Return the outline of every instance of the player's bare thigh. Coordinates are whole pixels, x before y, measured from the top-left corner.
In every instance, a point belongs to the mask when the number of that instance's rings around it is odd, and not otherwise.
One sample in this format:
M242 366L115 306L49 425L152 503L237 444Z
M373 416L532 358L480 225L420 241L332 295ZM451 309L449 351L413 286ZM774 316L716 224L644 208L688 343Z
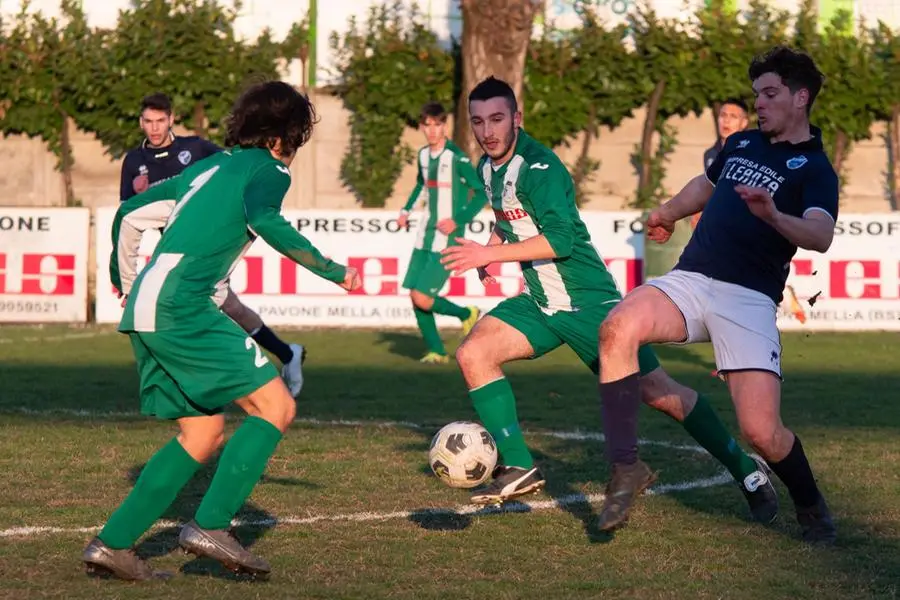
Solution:
M626 336L636 340L638 345L650 343L671 343L684 341L687 337L687 330L684 316L681 311L668 295L656 287L645 284L634 289L619 303L614 307L601 326L601 347L606 336L608 343L613 343L616 338Z
M177 420L180 430L177 439L186 452L195 460L200 463L205 463L218 449L224 441L224 414L184 417Z
M242 303L229 286L224 300L221 306L221 310L239 325L243 329L248 332L256 330L263 326L263 322L260 316L254 311Z
M430 311L433 307L435 299L417 290L410 290L410 296L412 301L415 306L421 310Z
M501 365L507 362L529 358L534 355L534 350L525 335L502 320L492 316L487 315L480 319L456 352L456 359L470 388L486 383L502 374L499 370Z

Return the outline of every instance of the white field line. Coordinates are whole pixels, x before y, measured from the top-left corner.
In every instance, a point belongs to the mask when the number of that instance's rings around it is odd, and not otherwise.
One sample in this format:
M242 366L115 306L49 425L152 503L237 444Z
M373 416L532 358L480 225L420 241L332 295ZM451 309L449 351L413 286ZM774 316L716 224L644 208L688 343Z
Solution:
M323 522L362 522L383 521L440 516L488 515L492 514L523 513L560 509L575 505L599 503L604 499L604 494L573 494L551 500L524 502L513 502L497 507L480 507L472 505L463 505L452 508L428 508L388 512L363 512L329 515L314 515L303 517L295 516L280 518L256 520L235 519L232 525L248 527L272 527L278 525L310 525ZM668 493L708 488L724 484L733 480L726 471L712 477L677 483L657 485L647 490L647 495L663 495ZM41 535L87 533L97 533L101 526L67 528L63 527L27 526L0 530L0 538L21 537L35 537ZM179 527L181 523L173 521L158 521L153 529Z
M57 342L71 340L77 340L86 339L109 335L117 332L114 329L109 331L100 331L64 334L44 336L28 336L20 338L0 338L0 344L13 344L24 343L47 342Z
M0 408L0 417L4 412L35 416L51 416L55 415L99 419L124 418L143 418L152 419L134 411L97 411L63 408L38 410L25 407L12 407L8 408ZM429 426L407 421L380 421L340 419L328 420L312 418L296 418L295 422L301 424L328 427L365 427L410 429L420 431L436 431L440 426ZM602 433L582 430L558 431L524 430L525 435L548 437L566 440L581 441L596 441L601 442L605 439ZM653 446L676 450L707 454L706 450L697 445L681 444L657 440L639 439L639 445Z

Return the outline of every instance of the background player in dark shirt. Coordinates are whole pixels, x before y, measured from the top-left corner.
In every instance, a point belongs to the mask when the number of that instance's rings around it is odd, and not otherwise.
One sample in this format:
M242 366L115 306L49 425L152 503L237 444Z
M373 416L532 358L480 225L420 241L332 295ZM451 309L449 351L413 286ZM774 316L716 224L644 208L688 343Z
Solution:
M611 529L623 523L635 498L654 479L649 467L637 458L637 417L640 401L637 352L641 344L712 342L718 369L729 387L743 436L787 486L795 506L805 542L833 543L837 534L830 512L818 488L799 438L782 424L780 413L781 381L781 344L776 322L776 304L781 300L791 261L798 247L824 253L832 243L838 208L838 178L823 149L820 131L809 124L809 113L824 79L809 56L780 46L751 62L749 73L756 99L759 129L733 134L706 173L693 179L672 200L654 211L648 219L648 237L659 242L667 241L678 219L703 210L699 224L673 271L638 288L613 310L600 329L601 396L606 416L604 427L613 474L601 516L601 528Z
M120 198L123 202L157 184L179 174L187 167L222 150L218 145L196 136L177 136L173 133L174 117L170 97L161 93L154 93L145 97L141 103L140 126L146 137L140 146L129 151L122 164ZM242 303L229 287L215 294L214 301L225 313L253 337L258 344L277 357L282 364L282 377L295 398L300 392L303 384L302 366L306 352L303 345L285 343L265 324L257 313Z
M165 94L155 93L145 97L141 103L140 126L146 137L140 146L129 151L123 161L120 186L120 201L124 201L158 183L179 174L188 166L221 150L217 145L197 136L176 136L172 130L174 119L171 100Z
M740 98L733 97L723 100L716 116L717 136L715 144L703 153L703 170L708 169L713 163L718 155L722 151L727 140L734 133L745 130L749 124L749 110L747 104ZM691 224L695 228L700 216L700 212L691 217Z

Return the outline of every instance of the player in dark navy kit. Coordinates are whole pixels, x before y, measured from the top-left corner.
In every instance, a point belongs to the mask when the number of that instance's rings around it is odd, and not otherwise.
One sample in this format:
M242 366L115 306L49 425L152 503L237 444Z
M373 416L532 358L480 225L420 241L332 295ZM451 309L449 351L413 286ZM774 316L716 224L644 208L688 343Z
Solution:
M196 136L176 136L173 132L174 118L171 101L164 93L154 93L145 97L141 103L140 126L146 137L140 146L128 152L123 162L121 176L120 201L124 202L133 196L178 175L189 166L222 150L218 145ZM215 291L212 299L217 306L246 331L261 346L276 356L283 365L282 376L294 398L300 393L303 384L302 365L307 352L302 345L285 343L265 324L257 313L242 303L226 283ZM150 217L145 213L141 219L131 219L117 242L125 256L136 256L143 232L150 228L162 229L171 211L170 205ZM126 273L131 272L131 276L123 275L120 295L124 297L129 293L136 271L123 269Z
M217 145L197 136L175 136L172 130L174 123L171 101L165 94L155 93L145 97L141 104L140 125L146 137L140 146L129 151L126 155L122 165L120 189L120 201L124 201L150 187L179 174L188 166L222 150Z
M782 424L780 413L781 379L781 347L775 309L782 297L791 261L798 247L823 253L831 246L838 209L838 178L822 147L821 131L809 124L809 113L824 79L809 56L780 46L753 60L748 73L756 98L759 128L733 134L706 173L691 180L671 201L653 211L648 219L648 237L659 243L667 241L677 220L703 209L697 228L674 270L635 289L611 313L600 328L600 384L608 457L612 464L612 476L600 518L602 529L613 529L624 522L635 499L656 477L637 455L637 418L640 401L637 349L645 343L712 343L718 369L727 383L744 439L759 453L787 487L795 506L805 542L833 544L837 530L812 472L799 438Z

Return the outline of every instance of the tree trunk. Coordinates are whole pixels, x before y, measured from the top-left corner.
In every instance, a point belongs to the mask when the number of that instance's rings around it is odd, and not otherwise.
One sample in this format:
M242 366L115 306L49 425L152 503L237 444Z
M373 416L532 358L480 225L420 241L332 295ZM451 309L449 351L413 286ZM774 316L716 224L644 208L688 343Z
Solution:
M194 134L200 137L206 137L205 110L204 105L202 101L197 101L194 106L193 116Z
M891 120L889 124L889 154L890 158L889 169L892 196L891 201L894 210L897 210L900 205L900 104L895 104L892 108Z
M651 178L651 168L652 140L656 125L656 121L659 108L665 90L666 82L664 79L657 83L652 93L647 106L644 126L641 141L641 162L639 171L638 192L638 197L642 198L643 194L647 193L647 188L650 184Z
M596 106L592 104L589 110L588 121L580 152L576 162L573 177L573 182L576 192L576 199L579 205L584 201L582 186L589 173L589 167L588 167L590 147L594 137L596 126Z
M711 108L712 112L712 117L714 129L714 139L718 139L719 134L718 125L718 115L722 105L721 102L716 101L712 104Z
M835 137L834 158L833 166L836 173L841 177L843 163L846 157L848 144L847 134L843 130L838 130Z
M461 95L457 103L454 128L454 140L473 159L479 155L480 151L472 135L469 120L467 97L470 91L482 80L492 75L507 82L513 89L517 99L519 111L523 111L522 92L525 60L536 14L543 9L544 0L460 0L463 25L461 46L463 61Z
M61 123L60 147L61 151L61 168L64 185L66 206L75 206L75 201L74 189L72 177L72 152L68 116L65 111L60 111Z

